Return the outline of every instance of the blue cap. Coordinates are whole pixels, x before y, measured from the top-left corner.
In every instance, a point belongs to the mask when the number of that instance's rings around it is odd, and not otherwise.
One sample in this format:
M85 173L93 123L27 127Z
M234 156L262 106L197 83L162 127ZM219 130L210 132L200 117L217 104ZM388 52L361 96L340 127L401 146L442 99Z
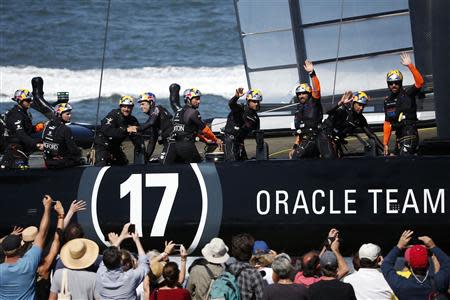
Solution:
M264 254L269 252L270 250L270 249L266 242L261 240L256 240L253 246L253 254L259 254L263 253Z

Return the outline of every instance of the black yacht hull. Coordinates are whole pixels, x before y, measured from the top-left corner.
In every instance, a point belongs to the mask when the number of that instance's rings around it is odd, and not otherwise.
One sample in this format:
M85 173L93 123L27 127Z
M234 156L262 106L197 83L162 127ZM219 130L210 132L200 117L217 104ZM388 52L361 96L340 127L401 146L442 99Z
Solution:
M164 240L173 240L188 247L190 252L198 253L202 246L214 236L220 236L228 242L232 235L242 232L249 232L259 239L267 240L274 249L298 255L309 249L319 247L329 229L335 227L341 230L344 252L347 256L363 242L376 242L386 249L394 246L402 230L413 229L418 235L430 235L443 249L450 250L450 240L448 234L450 227L449 174L450 156L435 157L393 158L349 158L332 161L315 160L293 161L280 160L266 161L254 161L214 164L210 163L164 166L159 165L116 167L84 167L55 171L40 169L33 169L25 171L4 171L0 173L0 230L4 235L15 225L25 226L38 223L42 212L41 198L44 194L51 193L54 199L61 200L67 210L72 199L82 199L88 202L88 210L79 213L76 217L83 227L88 237L102 244L106 233L113 231L118 232L123 224L130 221L136 225L136 230L142 234L144 245L147 249L160 248Z

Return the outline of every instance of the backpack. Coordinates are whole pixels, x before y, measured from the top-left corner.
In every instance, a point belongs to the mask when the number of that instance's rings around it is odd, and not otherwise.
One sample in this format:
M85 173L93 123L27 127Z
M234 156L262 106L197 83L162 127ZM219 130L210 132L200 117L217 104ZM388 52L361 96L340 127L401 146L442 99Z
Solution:
M61 286L61 290L57 297L58 300L70 300L71 298L71 294L69 290L68 289L68 276L67 272L68 272L66 268L64 268L62 272L63 272L62 277Z
M208 299L215 300L223 299L230 300L241 300L240 288L237 284L237 279L243 269L238 272L235 276L229 272L225 270L217 277L214 276L211 270L206 264L205 267L211 279L212 279L207 293Z

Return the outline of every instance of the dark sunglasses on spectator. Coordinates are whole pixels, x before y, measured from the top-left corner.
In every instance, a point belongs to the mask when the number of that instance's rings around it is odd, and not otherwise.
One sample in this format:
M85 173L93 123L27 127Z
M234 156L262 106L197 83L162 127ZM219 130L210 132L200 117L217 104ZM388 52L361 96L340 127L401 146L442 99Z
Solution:
M401 81L395 81L391 82L388 82L388 85L395 85L393 84L398 85L400 86L401 85Z

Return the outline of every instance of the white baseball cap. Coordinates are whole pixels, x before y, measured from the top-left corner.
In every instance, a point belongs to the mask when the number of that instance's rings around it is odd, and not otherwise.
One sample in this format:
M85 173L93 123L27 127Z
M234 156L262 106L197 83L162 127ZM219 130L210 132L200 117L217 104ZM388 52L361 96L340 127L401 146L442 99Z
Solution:
M362 245L359 250L359 257L360 259L365 258L370 260L373 261L380 255L381 250L379 246L371 243L367 243Z

